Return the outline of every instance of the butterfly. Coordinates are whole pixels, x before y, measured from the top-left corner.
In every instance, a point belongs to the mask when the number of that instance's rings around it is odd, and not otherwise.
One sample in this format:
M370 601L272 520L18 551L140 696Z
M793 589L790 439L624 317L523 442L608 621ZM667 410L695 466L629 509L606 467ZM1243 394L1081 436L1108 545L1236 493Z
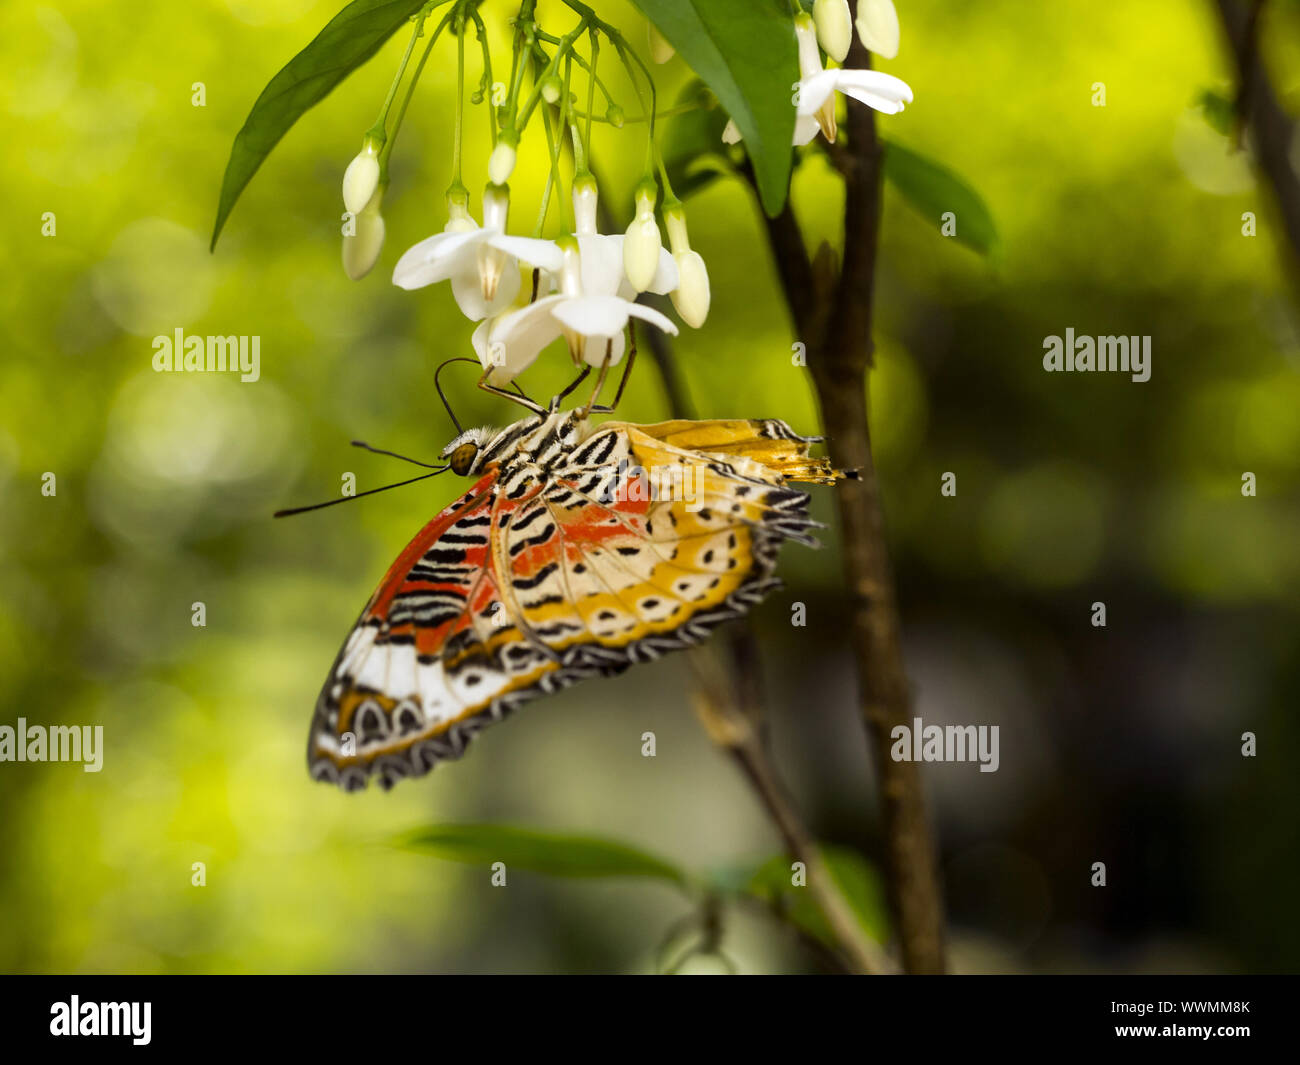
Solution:
M778 547L787 539L816 547L806 493L787 487L788 480L830 484L851 475L808 453L820 438L800 436L779 420L675 420L654 424L592 423L587 409L560 411L553 405L505 428L464 430L440 455L456 474L474 479L471 487L423 528L395 560L358 618L329 673L316 705L307 746L311 777L357 791L373 777L385 788L460 756L474 735L524 704L589 678L606 677L700 642L717 626L741 615L780 584L774 575Z

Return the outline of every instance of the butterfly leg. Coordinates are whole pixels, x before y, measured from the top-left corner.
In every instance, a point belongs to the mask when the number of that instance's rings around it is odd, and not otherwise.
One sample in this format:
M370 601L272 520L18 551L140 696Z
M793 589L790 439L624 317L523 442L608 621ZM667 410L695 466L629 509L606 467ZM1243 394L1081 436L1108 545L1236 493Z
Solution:
M553 411L557 410L562 400L572 393L586 378L589 374L591 369L590 365L585 365L575 379L559 393L552 398L550 408Z
M612 413L619 403L630 375L631 370L636 358L637 352L634 330L629 322L628 331L629 341L628 356L619 385L612 403L608 405L593 405L590 409L589 413Z
M607 341L607 350L600 366L596 382L591 396L586 406L581 409L578 416L582 418L588 417L596 407L596 401L604 384L612 356L612 339Z
M545 409L524 395L521 390L517 393L506 390L494 385L490 384L488 379L493 368L489 367L484 372L477 385L482 390L520 404L535 414L542 415L546 413Z

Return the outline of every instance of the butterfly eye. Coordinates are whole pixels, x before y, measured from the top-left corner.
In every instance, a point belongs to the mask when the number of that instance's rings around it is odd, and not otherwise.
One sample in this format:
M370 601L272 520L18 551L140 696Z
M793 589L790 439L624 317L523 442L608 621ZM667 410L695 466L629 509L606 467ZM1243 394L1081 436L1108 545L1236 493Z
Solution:
M458 446L452 453L449 460L453 472L460 476L464 476L468 474L477 455L479 449L477 444L470 440Z

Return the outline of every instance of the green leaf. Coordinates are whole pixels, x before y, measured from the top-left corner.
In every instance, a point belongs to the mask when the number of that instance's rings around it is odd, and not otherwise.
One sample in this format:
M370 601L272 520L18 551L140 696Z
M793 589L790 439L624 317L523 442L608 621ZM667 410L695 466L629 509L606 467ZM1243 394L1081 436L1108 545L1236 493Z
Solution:
M689 879L686 873L663 859L623 843L599 838L545 833L514 826L480 824L476 825L435 825L413 831L399 840L400 846L442 859L486 866L499 861L511 867L568 878L645 877L665 880L684 886Z
M994 221L983 199L965 180L938 162L892 141L884 143L884 173L909 203L938 228L944 225L943 215L950 211L955 217L955 237L959 242L984 255L994 257L999 253L999 240Z
M404 24L423 7L426 0L354 0L329 22L316 38L275 75L258 98L235 139L223 180L211 244L214 248L226 220L245 187L281 138L305 112L318 103L355 69L366 62Z
M795 111L792 101L792 85L798 81L797 53L792 21L786 0L633 0L714 94L739 127L752 162L762 206L770 216L779 213L787 195L791 165Z
M1217 132L1225 136L1231 135L1236 119L1236 103L1224 94L1214 89L1205 89L1199 95L1196 101L1207 123Z
M831 876L842 891L867 935L878 943L884 943L888 937L888 914L884 889L877 872L857 852L849 848L823 845L820 850ZM743 892L783 911L793 923L826 945L835 948L836 942L823 914L806 886L797 887L792 884L791 860L785 855L777 855L766 861L752 872L744 886Z
M735 172L721 138L728 118L712 92L699 79L694 79L684 88L677 101L678 106L694 103L699 107L666 120L666 130L663 138L664 162L675 194L683 200L706 187L718 178Z

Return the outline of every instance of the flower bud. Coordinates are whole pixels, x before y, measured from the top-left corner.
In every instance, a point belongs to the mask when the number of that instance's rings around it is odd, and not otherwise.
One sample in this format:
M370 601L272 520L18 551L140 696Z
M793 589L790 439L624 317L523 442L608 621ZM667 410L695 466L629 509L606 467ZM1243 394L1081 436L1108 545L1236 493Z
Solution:
M478 228L469 211L469 193L462 185L454 184L447 190L448 220L444 227L444 232L463 232Z
M852 39L853 25L848 0L814 0L813 15L817 36L823 50L836 62L843 62L848 52Z
M711 297L709 278L704 261L697 251L688 250L683 252L675 252L674 257L679 273L679 284L670 294L673 305L684 322L693 328L700 328L707 318Z
M621 107L615 104L611 104L608 108L606 114L606 119L614 128L619 129L623 128L625 121L625 112Z
M627 230L623 247L624 259L624 271L630 285L638 292L645 291L653 281L658 265L662 244L662 238L654 216L654 206L657 189L651 182L646 181L639 186L636 195L636 217Z
M663 36L653 22L648 23L649 50L652 60L657 64L663 64L672 59L675 53L675 49Z
M513 171L516 161L516 148L505 140L499 140L490 157L488 168L489 178L492 183L503 186L509 179Z
M380 182L379 143L370 137L366 137L361 152L349 163L343 178L342 191L345 209L355 215L359 214L373 196Z
M589 172L575 177L572 190L575 221L575 236L588 236L597 234L598 189L595 180Z
M724 129L721 137L723 144L733 145L739 143L742 139L741 133L733 118L729 119Z
M543 81L541 89L542 98L549 104L555 105L561 97L563 92L563 83L557 75L552 74Z
M870 51L887 59L896 58L899 49L900 31L897 13L892 0L859 0L856 28L863 45Z
M678 285L670 293L673 304L684 322L694 328L699 328L707 318L711 296L708 274L702 257L691 249L685 213L679 201L665 204L664 215L673 257L678 269Z
M359 280L368 274L377 262L384 243L386 228L380 209L383 196L383 188L379 186L354 219L355 231L354 235L345 235L343 239L342 260L345 272L351 280Z

